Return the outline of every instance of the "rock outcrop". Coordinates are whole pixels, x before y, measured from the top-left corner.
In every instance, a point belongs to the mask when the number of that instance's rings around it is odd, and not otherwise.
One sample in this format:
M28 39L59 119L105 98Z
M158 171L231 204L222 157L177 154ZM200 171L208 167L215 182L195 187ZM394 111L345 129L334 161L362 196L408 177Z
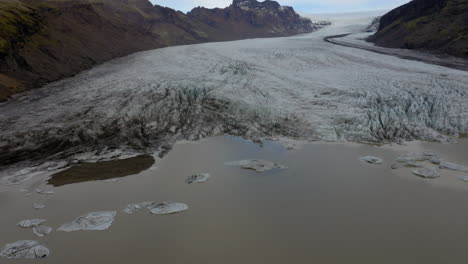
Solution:
M395 48L401 48L422 50L451 55L464 58L468 58L468 1L464 0L414 0L409 3L395 9L380 18L380 22L379 31L369 40L381 46Z
M288 36L296 34L311 32L321 27L321 25L315 24L309 19L299 16L292 7L286 6L282 6L277 2L268 0L261 2L254 0L234 0L229 7L222 9L217 8L213 9L209 9L201 7L196 8L187 14L190 19L201 22L201 26L205 32L207 32L210 40L219 41L240 39L244 38L271 37Z
M236 1L229 7L224 9L214 9L196 8L187 15L169 8L153 5L147 0L64 0L60 1L46 0L0 0L0 101L4 100L16 93L76 74L95 65L114 58L124 56L135 52L169 46L223 40L231 40L255 37L285 36L312 31L319 27L308 19L302 18L289 7L283 7L273 1L258 2L254 0Z

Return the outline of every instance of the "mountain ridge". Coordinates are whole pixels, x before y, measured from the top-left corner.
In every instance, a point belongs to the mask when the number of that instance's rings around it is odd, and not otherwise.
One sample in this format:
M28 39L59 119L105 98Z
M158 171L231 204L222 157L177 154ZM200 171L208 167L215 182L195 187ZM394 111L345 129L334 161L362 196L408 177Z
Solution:
M449 55L468 59L468 0L414 0L389 12L380 18L380 25L377 33L369 38L370 41L380 46L395 48L401 48L421 50Z
M71 76L100 63L136 52L169 46L260 37L270 37L287 36L314 31L319 28L308 19L302 18L291 8L282 6L274 1L234 0L230 7L222 9L195 8L187 14L168 8L152 4L147 0L0 0L0 102L14 94ZM246 10L249 5L253 10Z

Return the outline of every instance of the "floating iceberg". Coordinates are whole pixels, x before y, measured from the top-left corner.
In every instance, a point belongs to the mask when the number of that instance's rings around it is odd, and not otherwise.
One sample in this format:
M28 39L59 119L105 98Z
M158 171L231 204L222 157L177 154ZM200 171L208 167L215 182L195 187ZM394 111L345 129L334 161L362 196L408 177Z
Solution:
M274 169L287 169L287 167L283 165L276 163L268 161L262 160L253 159L251 160L242 160L238 161L226 162L225 165L230 166L239 166L244 169L248 169L253 170L257 172L263 172L268 171Z
M416 162L429 161L434 160L438 158L438 156L436 153L428 151L424 152L412 152L406 153L398 157L397 160L398 162L407 163L412 162Z
M358 160L372 164L381 164L383 163L383 159L377 157L371 156L365 156L363 157L362 157Z
M0 250L0 257L11 258L9 259L18 258L44 258L48 256L50 252L47 248L41 245L36 241L26 240L22 240L7 245Z
M43 219L26 219L28 220L23 220L17 223L17 226L24 228L29 228L36 227L40 225L45 222L47 221Z
M33 228L33 233L38 236L41 237L48 235L53 231L53 228L48 226L40 225Z
M80 216L71 222L64 224L60 227L59 227L58 231L63 231L67 232L83 230L97 230L99 231L108 229L112 224L117 213L116 211L110 211L104 212L93 212Z
M418 176L425 178L429 178L431 179L440 177L440 175L439 171L437 167L432 167L434 168L424 168L413 170L413 173Z
M33 208L37 210L39 209L43 209L47 206L45 204L39 203L33 203Z
M148 208L154 205L156 203L152 201L146 201L148 202L143 202L139 203L129 204L123 211L128 214L132 214L145 208Z
M210 174L206 173L196 173L198 174L193 174L193 175L188 177L185 182L189 184L196 183L202 183L208 181L211 176Z
M468 172L468 168L464 166L454 163L445 161L441 161L439 167L439 168L443 169L447 169L455 171L464 172Z
M161 215L177 213L187 210L188 210L189 206L183 203L173 202L164 202L162 203L153 205L148 208L152 214Z

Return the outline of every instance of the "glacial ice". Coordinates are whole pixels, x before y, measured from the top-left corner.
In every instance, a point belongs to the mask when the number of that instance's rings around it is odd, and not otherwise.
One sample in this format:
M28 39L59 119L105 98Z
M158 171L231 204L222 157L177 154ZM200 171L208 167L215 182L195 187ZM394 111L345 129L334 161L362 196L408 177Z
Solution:
M54 191L50 191L49 189L49 191L38 188L36 188L35 191L39 194L49 195L54 194Z
M173 202L164 202L159 204L155 204L149 207L148 208L152 214L159 215L172 214L177 213L188 210L188 205L184 204L185 203Z
M255 170L253 171L259 172L263 172L268 171L274 169L287 169L287 167L283 165L276 163L268 161L255 159L250 159L252 160L242 160L238 161L226 162L225 165L230 166L238 166L244 169Z
M468 182L468 176L459 176L458 178L463 181L466 182Z
M206 173L196 173L198 174L194 174L188 177L185 182L189 184L196 183L202 183L208 181L211 176L210 174Z
M38 236L41 237L49 235L53 230L53 228L48 226L42 225L40 225L33 228L33 233Z
M431 168L424 168L413 170L413 173L418 176L431 179L440 177L440 173L437 167L433 167Z
M414 162L406 162L404 163L395 163L391 165L391 168L394 169L398 169L406 167L407 168L420 168L424 166Z
M149 209L151 206L155 205L155 202L151 201L145 201L147 202L136 203L127 205L127 206L123 211L128 214L132 214L145 208Z
M468 172L468 167L463 166L458 164L446 161L441 161L439 167L439 168L444 169L445 169L462 172Z
M42 209L43 209L47 206L45 204L39 203L33 203L33 208L37 210Z
M147 209L153 214L159 215L170 214L176 213L184 211L188 209L188 205L187 205L183 203L168 201L168 202L157 203L153 201L147 201L145 202L130 204L126 207L123 211L128 214L132 214L137 212L143 209Z
M383 159L377 157L371 156L362 156L364 157L360 157L359 160L372 164L381 164L383 163Z
M112 224L117 213L116 211L104 211L100 212L93 212L80 216L71 222L64 224L57 229L57 231L63 231L68 232L84 230L89 230L100 231L108 229Z
M44 258L48 256L50 252L47 248L39 244L39 242L30 240L22 240L9 244L7 244L4 248L0 249L0 257L9 258L11 259L16 258Z
M40 225L45 222L47 221L43 219L26 219L28 220L23 220L17 223L17 226L24 228L29 228L36 227Z
M361 31L372 21L371 17L361 20L334 21L333 25L313 33L285 38L257 39L172 47L143 52L111 61L72 77L23 94L0 106L0 162L11 163L37 158L44 159L63 159L83 152L104 155L118 148L123 152L133 153L149 150L160 150L180 139L194 140L209 136L228 134L250 138L285 137L303 140L346 141L377 143L400 142L406 140L423 140L449 142L460 134L468 131L468 72L443 67L331 44L323 41L325 36ZM24 180L19 176L10 178L10 183L19 183ZM71 146L57 151L57 145Z
M437 154L433 152L427 151L423 152L412 152L406 153L402 155L397 158L397 161L403 163L420 162L425 161L438 160L439 158Z

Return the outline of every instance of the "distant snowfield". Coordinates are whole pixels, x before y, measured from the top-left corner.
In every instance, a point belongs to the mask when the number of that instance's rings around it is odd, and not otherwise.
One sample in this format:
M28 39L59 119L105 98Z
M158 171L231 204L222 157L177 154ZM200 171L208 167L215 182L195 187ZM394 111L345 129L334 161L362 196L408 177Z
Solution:
M0 137L1 159L13 162L20 155L25 158L54 154L63 150L58 157L91 150L123 147L130 149L158 148L168 142L184 139L193 139L226 133L254 138L265 136L285 136L308 140L373 142L384 143L406 140L425 140L447 142L468 131L468 72L461 71L356 49L338 46L322 41L325 36L358 32L370 23L371 17L352 16L334 19L334 25L310 34L284 38L258 39L174 47L142 52L98 66L77 76L22 95L0 106Z

